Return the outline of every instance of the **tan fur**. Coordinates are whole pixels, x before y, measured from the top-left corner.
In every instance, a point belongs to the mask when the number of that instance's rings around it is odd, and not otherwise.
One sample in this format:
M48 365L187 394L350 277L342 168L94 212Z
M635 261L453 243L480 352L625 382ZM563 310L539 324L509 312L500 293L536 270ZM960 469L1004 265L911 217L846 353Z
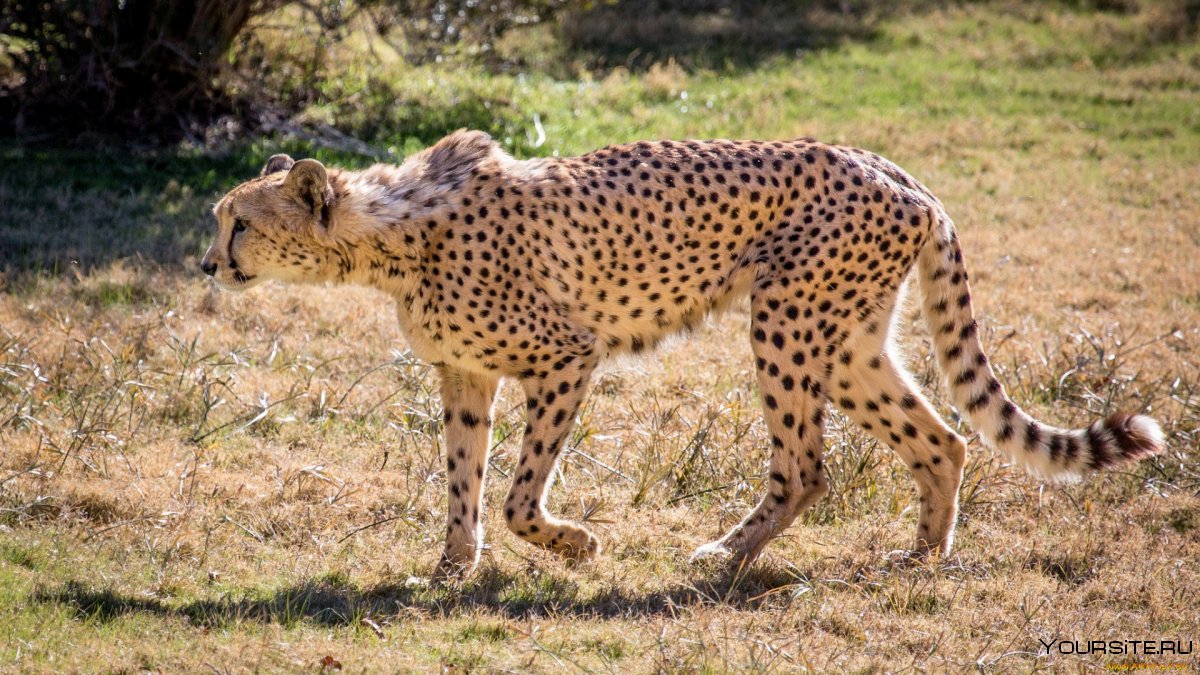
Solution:
M504 515L511 530L526 540L578 558L597 554L600 542L582 526L550 516L544 503L558 455L597 364L607 356L644 351L741 295L751 295L751 341L772 449L766 496L739 526L696 552L744 564L829 488L822 463L824 413L829 401L897 452L914 473L921 495L916 551L950 551L967 444L942 421L889 352L889 333L901 286L914 268L953 398L990 442L1035 472L1054 477L1075 476L1162 450L1162 434L1148 417L1114 417L1077 432L1040 426L1008 400L979 345L962 257L951 222L936 197L895 165L869 152L803 140L784 142L646 142L608 148L582 157L516 161L483 133L459 131L397 167L379 165L353 173L276 155L259 177L233 189L215 208L220 230L202 265L223 285L241 289L266 280L366 283L395 297L401 325L415 354L436 364L442 377L450 501L446 548L438 573L446 577L471 571L478 560L491 402L501 377L517 378L527 394L527 430Z

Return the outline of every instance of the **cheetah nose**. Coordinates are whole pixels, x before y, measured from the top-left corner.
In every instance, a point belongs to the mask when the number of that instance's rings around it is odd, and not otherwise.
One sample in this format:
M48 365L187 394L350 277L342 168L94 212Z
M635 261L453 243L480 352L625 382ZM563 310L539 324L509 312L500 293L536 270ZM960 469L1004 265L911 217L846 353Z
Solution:
M217 269L217 264L213 262L207 261L202 261L201 265L201 269L207 276L212 276L216 273Z

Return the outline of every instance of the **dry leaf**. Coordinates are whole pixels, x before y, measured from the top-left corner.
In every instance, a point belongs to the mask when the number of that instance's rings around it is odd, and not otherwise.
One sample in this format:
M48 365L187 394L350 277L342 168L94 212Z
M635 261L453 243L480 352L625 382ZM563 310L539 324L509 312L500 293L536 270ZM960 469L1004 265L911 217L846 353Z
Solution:
M386 639L385 633L379 624L370 618L364 617L359 621L362 625L367 627L373 631L379 639L384 640Z

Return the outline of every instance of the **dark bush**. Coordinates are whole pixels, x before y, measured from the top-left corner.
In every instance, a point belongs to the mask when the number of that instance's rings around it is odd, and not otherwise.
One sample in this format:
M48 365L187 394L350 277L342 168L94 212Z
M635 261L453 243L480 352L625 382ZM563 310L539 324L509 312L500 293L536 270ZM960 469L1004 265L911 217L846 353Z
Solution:
M263 106L296 103L280 92L263 91L252 82L262 71L244 73L239 87L227 87L229 67L247 63L237 55L245 45L239 38L255 18L289 4L300 5L317 24L322 36L337 40L354 13L366 12L383 34L401 35L405 53L418 62L446 52L464 51L476 54L488 51L493 40L510 27L539 21L566 5L571 0L365 0L351 5L339 0L0 0L0 133L19 133L30 126L60 135L90 130L142 133L155 137L200 130L218 116L229 112L251 125ZM327 74L312 71L307 77L319 79Z
M211 119L214 114L232 110L236 104L225 96L219 81L235 39L252 18L284 4L286 0L0 0L0 34L12 68L0 93L0 119L10 120L8 132L18 132L27 125L71 131L83 128L103 128L159 132L166 128L179 129Z

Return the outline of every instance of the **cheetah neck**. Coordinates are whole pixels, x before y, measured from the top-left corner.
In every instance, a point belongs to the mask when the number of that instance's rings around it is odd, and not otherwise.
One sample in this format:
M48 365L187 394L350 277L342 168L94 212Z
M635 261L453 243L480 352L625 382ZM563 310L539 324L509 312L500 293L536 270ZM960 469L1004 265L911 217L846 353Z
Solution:
M398 296L408 294L415 282L428 242L427 223L444 200L436 200L421 177L407 167L377 165L362 171L343 171L331 176L336 196L330 229L330 277L336 282L370 286Z
M517 161L489 147L489 153L464 157L439 157L435 148L416 155L401 165L376 165L362 171L341 171L330 175L336 197L330 231L334 242L334 269L331 275L337 281L372 286L395 296L407 307L422 300L423 266L430 258L432 248L439 245L455 225L470 224L471 214L464 215L492 171L490 184L515 182L523 184L542 179L550 163L543 161Z

